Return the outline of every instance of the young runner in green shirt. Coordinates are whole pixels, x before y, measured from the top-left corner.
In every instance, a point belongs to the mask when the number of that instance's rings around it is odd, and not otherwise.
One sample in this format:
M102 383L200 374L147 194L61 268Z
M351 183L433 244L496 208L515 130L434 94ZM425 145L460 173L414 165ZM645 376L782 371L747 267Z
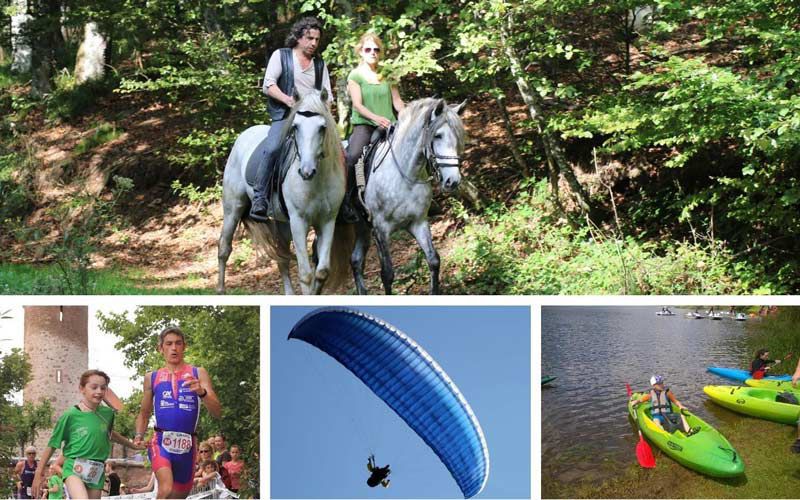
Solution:
M65 459L62 475L65 487L71 498L85 498L96 499L101 497L104 480L104 463L110 454L112 440L129 447L141 449L130 440L113 431L114 411L110 408L102 405L110 379L104 372L97 370L89 370L81 375L79 387L82 398L80 402L63 413L57 422L42 458L42 463L47 463L55 449L61 448ZM33 487L35 498L40 498L43 477L42 468L38 468L34 478Z
M50 469L51 475L47 483L48 495L47 499L64 499L63 491L64 487L63 485L62 468L56 463L50 465Z

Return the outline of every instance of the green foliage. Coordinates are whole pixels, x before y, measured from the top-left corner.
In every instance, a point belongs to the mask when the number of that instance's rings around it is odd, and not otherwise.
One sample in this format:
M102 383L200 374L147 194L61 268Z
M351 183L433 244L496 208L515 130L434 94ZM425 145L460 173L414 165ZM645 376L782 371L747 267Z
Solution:
M36 404L27 402L20 406L12 406L9 420L5 421L14 429L13 433L19 454L23 456L25 447L34 443L40 431L48 429L53 425L53 407L49 400L45 399Z
M73 150L73 154L77 155L81 155L101 145L111 141L119 137L123 132L116 128L115 124L104 122L95 127L89 136L81 141Z
M21 162L17 154L11 153L6 155L0 155L0 201L0 225L6 226L12 220L19 219L28 213L31 209L33 205L30 190L25 184L19 181L16 174L18 166Z
M178 139L177 144L181 146L167 156L169 162L186 170L198 170L205 173L207 178L216 179L223 166L229 152L236 138L241 131L235 131L227 126L213 131L194 130L189 134Z
M91 269L87 271L89 287L87 293L95 295L149 295L168 294L187 295L210 294L214 292L204 284L181 283L181 286L166 287L156 280L149 280L141 270L127 266L123 268ZM29 265L0 263L0 295L57 295L68 293L63 282L63 270L58 264L40 265ZM229 293L246 294L250 291L241 290L229 290Z
M730 251L682 242L662 247L654 243L639 242L632 238L615 238L595 227L572 228L566 220L553 217L548 202L546 181L533 185L530 193L521 195L511 208L494 207L483 218L471 219L458 235L451 255L445 261L452 274L448 286L453 293L520 294L709 294L744 293L750 291L733 276Z
M153 65L143 74L123 79L117 92L125 93L144 92L156 94L171 102L180 102L184 113L191 114L200 126L178 140L179 147L167 156L170 161L186 169L201 170L204 177L215 180L238 133L246 126L262 121L266 114L264 102L254 84L258 71L253 63L239 56L234 56L231 42L220 34L189 33L188 40L163 40L164 48L152 61ZM219 127L220 123L226 123L226 127Z
M800 358L800 320L800 307L779 307L777 314L773 313L754 323L751 334L747 336L748 353L742 357L742 363L746 366L755 356L755 352L760 349L768 349L772 358L783 360L780 364L774 366L772 373L777 374L793 374ZM790 355L788 359L784 359L786 355Z
M70 121L92 110L98 98L108 93L116 84L116 77L108 76L102 80L87 82L79 85L72 74L65 68L54 77L54 91L44 98L47 119L57 122Z
M325 0L211 0L207 2L78 0L62 11L64 29L79 31L87 20L97 20L109 40L110 77L97 84L77 87L68 69L54 76L55 91L41 102L26 95L28 75L14 75L0 64L0 100L0 135L16 141L40 127L40 110L51 120L72 120L97 106L97 97L118 84L128 103L169 103L170 114L183 116L178 139L156 149L180 196L202 205L217 196L219 174L236 135L250 125L266 121L265 100L255 82L263 73L264 57L280 46L290 24L303 15L317 15L324 23L324 57L338 86L359 60L352 50L360 34L372 29L386 42L382 71L397 81L405 99L434 94L474 99L476 111L492 116L492 98L506 93L510 107L520 105L520 84L542 103L538 113L512 111L514 131L531 172L551 170L540 134L558 132L585 188L597 185L589 152L596 147L600 162L622 166L610 181L612 197L595 192L593 200L603 204L593 224L608 225L614 212L619 220L613 239L592 226L575 231L561 221L563 207L547 207L545 218L572 240L568 245L546 239L552 254L595 269L594 259L604 256L617 265L606 274L595 272L597 289L645 293L655 290L721 290L781 293L800 289L800 195L797 158L800 151L800 35L796 29L800 6L790 0L653 1L653 21L634 32L627 13L643 4L633 0L501 0L332 2ZM518 273L537 273L537 263L513 251L514 244L490 236L493 227L508 224L513 228L532 217L521 209L528 201L523 195L511 210L494 208L473 228L470 241L499 246L519 263L512 275L474 284L475 290L564 290L550 281L571 278L557 275L532 279L530 284L509 285ZM30 205L21 173L0 168L1 220L13 222L19 232ZM675 277L682 285L654 282L650 271L638 268L636 262L672 258L654 274ZM72 36L56 59L60 67L70 68L77 39ZM423 266L418 258L409 265L408 278L412 283ZM707 265L701 277L693 266L702 260ZM3 152L0 163L19 161ZM497 197L512 199L515 193L500 192ZM722 275L719 287L706 283ZM484 130L468 130L478 140Z
M259 451L259 307L220 306L216 307L194 306L164 307L137 307L134 320L124 313L98 313L99 328L120 338L116 346L125 356L125 365L135 369L141 375L163 366L164 360L157 350L157 333L168 325L178 325L187 335L186 361L194 365L204 367L208 372L223 408L222 419L214 420L206 411L202 412L198 432L202 439L221 430L227 437L229 443L243 446L245 460Z
M20 408L13 403L12 396L15 392L21 391L26 383L30 380L31 367L27 357L21 349L13 349L8 353L0 353L0 459L5 464L10 464L12 457L19 456L19 452L17 444L17 422L16 418ZM10 498L13 485L8 467L4 467L0 475L0 495ZM5 310L3 315L5 320Z
M84 192L51 209L52 216L61 223L59 239L51 244L49 250L61 274L60 294L92 294L94 285L91 272L91 255L97 251L101 239L114 229L115 225L121 223L121 219L115 212L116 205L121 197L133 187L131 179L115 175L110 199L97 199L92 195Z
M200 188L191 183L184 185L178 178L171 183L172 189L178 196L187 200L192 204L205 205L211 202L221 200L222 192L222 186L218 183L208 188Z

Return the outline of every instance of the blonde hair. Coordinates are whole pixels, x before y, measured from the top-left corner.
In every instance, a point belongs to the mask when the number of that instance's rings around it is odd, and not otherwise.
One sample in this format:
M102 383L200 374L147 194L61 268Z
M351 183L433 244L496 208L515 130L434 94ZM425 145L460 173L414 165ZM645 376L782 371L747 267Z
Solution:
M355 52L356 56L360 56L361 52L366 41L371 40L381 49L381 52L383 52L383 44L381 40L378 35L373 32L366 32L361 36L359 40L355 46Z

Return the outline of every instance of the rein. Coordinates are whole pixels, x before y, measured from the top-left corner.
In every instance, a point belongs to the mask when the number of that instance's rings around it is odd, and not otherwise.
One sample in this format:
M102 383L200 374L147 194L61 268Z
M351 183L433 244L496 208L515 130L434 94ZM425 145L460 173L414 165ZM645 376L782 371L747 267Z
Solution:
M301 159L295 133L294 126L288 133L285 140L288 144L290 140L294 147L294 158ZM297 111L296 114L309 118L309 117L320 116L320 114L312 111ZM288 151L284 151L284 154L281 155L279 164L280 164L287 159ZM324 145L322 148L322 154L319 159L324 160L327 156ZM324 137L323 142L324 144Z
M388 150L378 162L374 164L373 173L383 161L388 153L391 153L394 165L404 180L409 184L429 184L433 180L440 182L442 178L441 169L449 167L458 167L459 156L444 156L437 154L435 150L433 132L435 129L430 122L424 125L422 132L423 138L423 155L425 159L425 170L427 174L427 178L423 179L412 179L401 169L392 146L394 136L392 133L387 140ZM442 164L441 161L456 160L456 165L446 164Z

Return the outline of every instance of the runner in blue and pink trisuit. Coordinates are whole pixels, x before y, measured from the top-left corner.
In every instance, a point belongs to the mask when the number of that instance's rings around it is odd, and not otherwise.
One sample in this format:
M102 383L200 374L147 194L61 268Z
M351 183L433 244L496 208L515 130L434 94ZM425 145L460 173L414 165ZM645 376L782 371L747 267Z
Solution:
M134 442L142 442L151 412L155 411L155 431L152 439L148 444L148 453L158 484L157 498L185 498L192 488L197 446L196 429L201 401L215 418L220 418L221 406L212 386L210 377L204 369L184 363L185 336L177 327L170 327L159 333L159 348L166 362L166 367L147 373L145 377L141 411L136 421L136 434Z

